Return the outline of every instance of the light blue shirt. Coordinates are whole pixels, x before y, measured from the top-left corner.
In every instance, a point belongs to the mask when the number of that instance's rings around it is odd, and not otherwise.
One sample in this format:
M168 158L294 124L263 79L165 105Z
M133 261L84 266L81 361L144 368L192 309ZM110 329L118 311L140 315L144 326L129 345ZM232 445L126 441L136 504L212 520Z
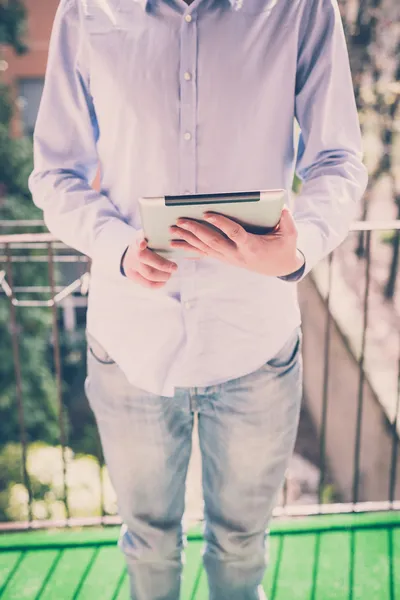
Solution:
M87 327L119 365L133 385L171 397L176 386L207 386L248 374L272 358L300 323L296 284L260 275L207 258L194 261L179 259L178 270L163 289L149 291L120 274L120 259L127 245L133 242L141 228L138 197L280 188L290 190L295 167L304 184L293 208L298 230L298 247L306 257L306 273L345 238L368 180L361 156L361 139L344 36L336 0L196 0L188 7L183 0L61 0L52 32L46 80L35 133L35 166L29 182L34 201L43 211L48 228L64 242L93 258ZM90 188L99 162L102 170L101 193ZM295 118L302 129L299 145L295 135Z

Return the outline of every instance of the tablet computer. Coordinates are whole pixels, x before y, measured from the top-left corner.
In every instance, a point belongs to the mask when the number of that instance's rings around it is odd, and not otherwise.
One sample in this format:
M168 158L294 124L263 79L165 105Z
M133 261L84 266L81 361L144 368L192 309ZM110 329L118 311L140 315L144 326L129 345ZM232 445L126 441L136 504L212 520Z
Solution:
M169 230L170 226L175 225L178 218L187 218L202 221L204 212L211 211L224 215L241 224L247 231L257 234L264 234L270 232L279 222L281 215L282 209L286 201L286 190L275 190L206 194L182 195L155 197L143 197L139 199L139 205L144 235L148 242L148 247L161 255L178 256L188 256L188 252L184 250L170 247L170 239L177 239ZM210 228L213 225L206 223Z

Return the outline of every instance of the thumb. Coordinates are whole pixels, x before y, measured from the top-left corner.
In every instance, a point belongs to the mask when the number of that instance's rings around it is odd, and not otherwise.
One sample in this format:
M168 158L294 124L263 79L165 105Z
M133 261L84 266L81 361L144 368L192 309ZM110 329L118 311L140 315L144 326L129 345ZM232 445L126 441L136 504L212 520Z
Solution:
M279 224L279 231L283 236L287 237L291 236L296 235L297 231L296 225L294 219L290 210L286 205L282 211L281 218Z
M140 251L144 250L147 246L147 241L144 237L143 232L141 232L138 236L136 241L138 250Z

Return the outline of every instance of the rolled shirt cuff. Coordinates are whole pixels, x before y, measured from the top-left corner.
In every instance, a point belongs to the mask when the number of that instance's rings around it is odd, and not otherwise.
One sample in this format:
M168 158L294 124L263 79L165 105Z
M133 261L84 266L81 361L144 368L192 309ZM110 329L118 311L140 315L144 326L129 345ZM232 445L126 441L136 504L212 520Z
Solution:
M303 265L298 269L292 273L289 274L284 276L279 276L278 278L284 281L292 282L296 282L300 280L303 276L306 268L306 261L305 257L303 253L300 249L298 249L301 254L303 255L304 261Z
M92 258L94 262L101 264L104 271L112 273L121 273L121 268L122 258L128 247L136 241L139 231L121 220L117 219L112 219L106 224L98 235L95 241L94 250Z

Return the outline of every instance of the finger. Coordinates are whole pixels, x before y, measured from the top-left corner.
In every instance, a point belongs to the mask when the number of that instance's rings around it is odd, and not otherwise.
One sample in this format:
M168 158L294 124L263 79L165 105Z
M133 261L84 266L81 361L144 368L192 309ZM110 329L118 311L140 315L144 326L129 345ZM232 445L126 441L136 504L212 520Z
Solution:
M130 270L128 270L127 275L128 278L133 281L147 288L153 289L157 289L162 287L164 286L166 282L163 282L151 281L142 276L141 274L136 271Z
M182 220L178 219L178 230L180 235L191 244L201 249L205 246L221 255L228 255L235 251L236 248L232 241L226 238L222 233L218 232L215 228L209 227L205 224L199 223L192 220Z
M157 269L168 273L175 272L177 268L177 264L161 256L155 252L146 247L147 248L139 253L139 258L140 262L144 264Z
M146 249L147 247L147 241L144 239L142 239L138 241L138 245L139 251L142 251Z
M222 231L231 240L238 246L242 246L248 242L249 236L248 232L239 224L232 220L222 215L210 213L205 213L204 216L205 220L213 225Z
M142 229L141 231L137 238L136 239L136 243L139 250L139 251L143 251L147 246L147 239L144 238L144 235Z
M205 254L210 251L210 247L209 247L191 232L176 226L171 226L170 231L174 238L171 242L171 246L176 247L182 247L186 250L186 245L189 245L190 247L200 251ZM174 246L175 243L178 243L183 240L187 244L182 246Z
M169 280L171 276L170 272L163 271L143 263L140 263L136 271L146 279L152 281L161 282L165 282Z
M291 212L288 207L285 206L282 211L281 218L279 224L279 231L283 236L288 237L294 236L297 234L297 230L295 222Z
M194 246L193 246L188 243L184 241L176 240L171 241L171 246L178 249L181 249L186 251L195 252L200 256L207 256L207 253ZM197 257L193 257L193 261L197 259Z

